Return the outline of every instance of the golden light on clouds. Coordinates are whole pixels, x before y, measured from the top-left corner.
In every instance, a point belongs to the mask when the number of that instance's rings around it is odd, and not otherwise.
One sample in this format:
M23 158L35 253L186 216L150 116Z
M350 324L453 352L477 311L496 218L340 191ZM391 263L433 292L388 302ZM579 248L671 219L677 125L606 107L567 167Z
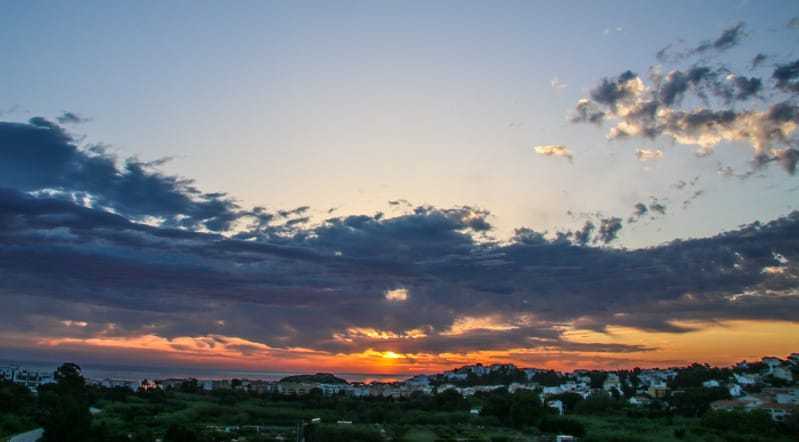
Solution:
M391 348L359 350L364 343L397 340L423 340L429 337L422 329L403 332L352 327L333 338L351 343L354 350L339 353L295 347L283 348L234 336L214 335L167 338L151 334L128 337L46 338L19 340L17 344L52 351L76 351L100 355L124 355L138 360L258 370L313 371L324 370L355 373L378 373L404 375L435 372L473 363L504 363L561 370L676 366L698 361L719 365L729 365L741 360L757 360L766 355L784 356L799 349L799 323L759 321L724 321L711 323L695 322L678 322L673 325L693 329L684 333L649 332L627 327L610 327L607 333L564 327L563 343L590 344L620 344L651 348L624 352L592 351L590 345L575 350L557 343L541 343L533 347L434 353L426 352L403 352ZM478 330L508 331L519 326L499 317L461 317L445 335L454 337Z
M384 295L385 299L391 302L403 302L407 301L409 294L407 289L402 288L395 289L386 291Z
M515 329L520 326L509 322L498 315L491 315L482 317L468 316L464 316L457 318L450 329L441 335L452 336L462 335L469 332L478 330L495 331L506 331Z

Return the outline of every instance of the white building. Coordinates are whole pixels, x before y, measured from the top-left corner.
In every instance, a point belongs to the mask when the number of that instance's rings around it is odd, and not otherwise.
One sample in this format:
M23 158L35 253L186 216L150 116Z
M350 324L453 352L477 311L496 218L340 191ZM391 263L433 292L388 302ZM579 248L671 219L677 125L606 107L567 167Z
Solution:
M547 402L547 406L550 408L557 410L559 415L563 415L564 413L564 406L562 401L560 400L553 400Z
M771 371L771 375L779 379L789 382L793 381L793 376L791 371L785 368L781 367L776 367Z
M734 373L733 375L735 379L736 383L737 383L743 386L752 385L754 385L758 382L752 377L744 374L740 374Z

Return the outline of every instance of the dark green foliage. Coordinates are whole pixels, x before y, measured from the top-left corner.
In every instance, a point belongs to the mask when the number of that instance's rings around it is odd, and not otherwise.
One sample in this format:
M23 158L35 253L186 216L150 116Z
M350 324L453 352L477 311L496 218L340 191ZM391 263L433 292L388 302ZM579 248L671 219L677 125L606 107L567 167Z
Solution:
M579 437L584 436L586 432L584 425L579 421L567 417L551 416L547 416L540 422L539 429L543 432L561 434L566 434Z
M674 392L668 401L672 408L673 413L683 416L690 417L699 417L706 413L710 408L710 404L715 401L729 398L729 392L723 388L703 388L691 388L680 391Z
M509 419L512 403L511 396L506 392L494 392L483 396L483 404L480 413L481 416L495 417L500 422L507 422Z
M86 386L85 379L83 378L81 369L77 364L71 363L64 363L55 371L55 379L57 388L59 392L64 394L85 395L86 393Z
M29 389L24 386L4 380L0 380L0 413L11 413L22 414L28 411L33 407L34 401L33 395Z
M552 412L551 410L544 406L539 399L537 394L530 392L519 392L511 396L510 419L510 424L515 428L523 428L535 425L542 417Z
M563 404L566 412L570 412L574 411L578 403L584 399L580 394L568 392L556 395L549 396L547 399L548 401L555 400L560 400Z
M590 385L591 388L602 388L604 383L608 376L607 372L599 371L593 371L588 374L591 380Z
M55 374L56 384L40 387L37 408L37 420L44 430L43 442L82 442L90 440L92 416L89 411L89 394L79 366L71 363L65 363L57 369Z
M432 399L432 408L438 411L460 411L469 410L469 404L460 393L454 390L448 390L433 396Z
M202 392L202 389L197 379L191 378L180 383L180 384L177 388L178 392L189 394L197 394Z
M129 396L134 394L129 388L123 387L113 387L105 391L104 397L113 402L126 402Z
M365 442L382 442L383 440L381 433L375 430L347 425L310 425L305 428L305 436L306 442L350 442L354 441Z
M202 442L208 440L203 435L185 426L173 424L168 428L166 433L164 436L164 442Z
M88 409L88 404L77 395L60 393L55 389L40 392L38 411L38 421L44 430L43 441L48 442L83 442L89 439L91 428L91 415Z
M765 434L775 431L776 427L773 423L768 413L760 410L748 411L710 411L705 414L701 421L703 426L713 429L726 432L752 434Z
M592 415L599 415L608 414L620 411L623 408L624 404L623 400L615 398L605 392L593 394L588 398L578 402L575 406L575 412L579 414Z
M554 371L540 371L535 374L532 381L537 383L543 386L556 386L562 384L562 376L558 372Z
M711 380L717 380L722 381L728 378L732 375L732 371L728 369L717 368L695 363L687 367L679 369L675 378L670 383L670 388L677 389L701 388L703 382Z
M504 390L482 395L483 403L480 415L484 417L491 417L496 419L499 423L516 428L522 428L535 425L542 417L553 412L543 405L538 397L537 393L526 391L521 391L511 395Z

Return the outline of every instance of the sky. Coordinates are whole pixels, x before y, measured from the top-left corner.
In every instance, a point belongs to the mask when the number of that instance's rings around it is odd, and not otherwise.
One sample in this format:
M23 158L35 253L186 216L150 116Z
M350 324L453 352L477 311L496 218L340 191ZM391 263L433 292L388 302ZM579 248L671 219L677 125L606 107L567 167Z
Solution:
M0 24L0 248L0 358L268 370L397 373L428 372L476 362L505 362L562 369L677 365L697 360L720 365L799 351L799 223L797 178L799 106L799 4L791 1L689 2L290 2L33 2L4 4Z

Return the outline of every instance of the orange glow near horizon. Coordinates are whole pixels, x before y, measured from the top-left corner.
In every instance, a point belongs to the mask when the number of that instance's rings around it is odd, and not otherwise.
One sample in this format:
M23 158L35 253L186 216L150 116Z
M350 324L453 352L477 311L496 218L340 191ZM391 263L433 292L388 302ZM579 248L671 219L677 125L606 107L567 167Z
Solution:
M579 368L605 369L685 365L692 362L709 363L713 365L729 365L741 360L756 360L768 355L783 357L799 350L799 322L727 321L715 323L677 323L696 330L684 333L648 332L630 328L612 327L605 333L568 328L564 333L565 342L583 344L593 343L639 345L654 348L650 351L616 352L568 351L554 347L522 348L474 351L466 353L423 353L405 354L393 351L377 351L369 349L358 352L336 354L305 348L278 348L241 338L218 335L166 338L155 335L144 335L133 337L41 338L26 343L37 348L87 354L136 355L147 361L232 369L309 372L326 371L349 373L409 375L442 371L469 364L513 363L519 366L548 368L569 371ZM371 329L351 329L346 333L380 339L394 339L399 335ZM467 330L484 321L465 321L458 331ZM425 335L418 330L406 334L407 339L424 339ZM494 326L505 328L505 324L490 322Z

